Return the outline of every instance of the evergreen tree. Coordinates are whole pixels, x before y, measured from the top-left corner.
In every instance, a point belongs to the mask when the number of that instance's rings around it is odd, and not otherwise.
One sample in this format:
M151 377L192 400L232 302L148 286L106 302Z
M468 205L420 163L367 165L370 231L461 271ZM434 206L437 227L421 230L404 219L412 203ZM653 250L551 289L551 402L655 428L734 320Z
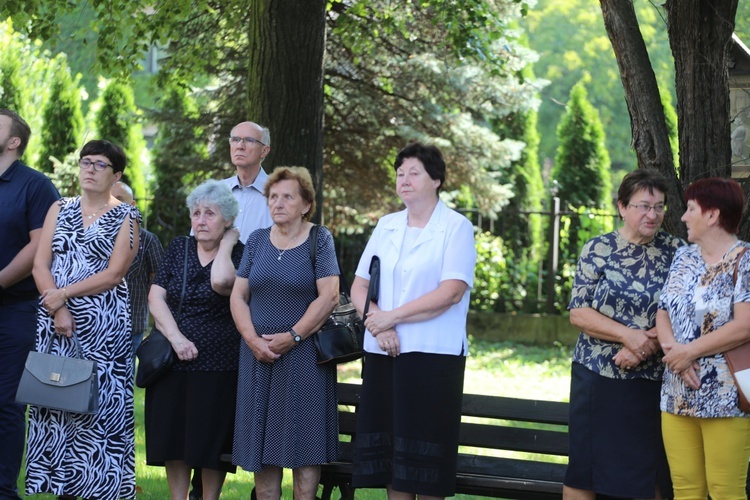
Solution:
M498 311L507 311L523 309L532 311L536 309L536 295L528 292L536 290L537 278L544 244L542 236L543 223L541 214L528 213L541 211L544 189L538 157L538 151L540 139L537 129L537 111L533 109L513 114L506 118L500 127L502 135L517 137L527 143L519 160L512 162L511 167L500 181L512 186L514 195L500 213L499 235L503 238L505 249L506 268L510 296L496 303Z
M160 104L160 110L154 114L153 119L160 125L153 148L154 196L149 214L148 226L165 244L178 235L187 233L189 229L189 214L184 202L188 191L202 180L204 170L196 167L200 162L208 158L207 141L201 137L203 130L196 106L183 87L174 86L168 88Z
M133 92L132 88L127 82L119 80L113 80L108 82L100 97L101 104L95 116L95 123L99 138L107 140L120 146L124 151L127 157L127 166L123 175L123 181L130 185L141 210L145 210L146 186L143 162L141 158L145 148L145 143L140 122L140 114L134 103Z
M558 261L564 279L556 283L563 286L553 295L563 298L558 302L562 308L566 305L570 290L570 277L566 275L574 267L581 247L585 241L609 227L606 222L593 230L586 229L581 218L598 209L612 210L612 194L610 172L610 159L605 146L605 134L597 111L588 100L584 82L579 82L572 88L566 109L557 130L559 144L551 177L557 184L561 210L572 210L571 218L561 220L561 228L560 255ZM554 251L550 244L549 252Z
M25 112L27 101L26 92L27 87L22 76L22 65L19 56L19 51L11 49L9 50L3 50L0 54L0 108L6 108L14 111L24 118L26 114ZM30 156L27 149L23 155L28 164Z
M43 107L43 126L41 130L42 145L38 166L40 170L47 172L53 172L53 163L51 157L62 160L69 154L82 146L81 142L84 123L81 107L81 98L78 83L78 77L74 80L69 69L65 55L61 54L56 57L52 64L50 91L49 97Z
M612 200L610 176L609 172L610 162L609 155L605 147L605 134L597 111L588 100L583 82L578 82L571 90L569 102L557 130L559 144L551 177L558 183L558 193L563 207L569 206L578 207L585 206L593 208L610 208Z
M18 53L12 50L5 50L0 53L0 108L5 108L13 110L23 117L26 103L24 88L25 88L21 74L21 62L18 57Z

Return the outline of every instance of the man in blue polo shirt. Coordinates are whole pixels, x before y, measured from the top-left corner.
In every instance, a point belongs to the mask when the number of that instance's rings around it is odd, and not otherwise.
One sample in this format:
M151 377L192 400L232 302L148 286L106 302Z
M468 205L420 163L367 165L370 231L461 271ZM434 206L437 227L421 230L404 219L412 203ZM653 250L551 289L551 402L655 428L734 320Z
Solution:
M28 352L35 349L36 319L39 293L31 274L33 262L45 217L50 207L60 196L48 177L23 164L20 160L28 143L31 131L27 123L13 111L0 107L0 243L0 327L0 499L19 499L16 484L20 469L25 437L24 406L15 403L15 395Z

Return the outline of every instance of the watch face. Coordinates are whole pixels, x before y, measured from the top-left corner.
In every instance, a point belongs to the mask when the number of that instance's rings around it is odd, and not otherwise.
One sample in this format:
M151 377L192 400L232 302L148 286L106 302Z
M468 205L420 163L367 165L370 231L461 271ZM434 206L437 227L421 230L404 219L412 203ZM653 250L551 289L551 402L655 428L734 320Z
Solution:
M302 339L300 335L298 335L294 336L295 343L296 342L301 342Z

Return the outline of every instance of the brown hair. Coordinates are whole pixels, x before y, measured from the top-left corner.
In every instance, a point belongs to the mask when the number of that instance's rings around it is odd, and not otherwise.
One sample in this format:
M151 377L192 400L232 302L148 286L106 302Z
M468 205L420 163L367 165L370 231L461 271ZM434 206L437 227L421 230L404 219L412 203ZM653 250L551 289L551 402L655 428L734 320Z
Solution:
M283 166L275 169L266 181L264 188L263 195L268 199L271 187L277 183L284 180L296 180L299 185L299 192L304 201L310 204L310 208L308 212L302 215L303 221L309 221L316 209L315 192L311 176L308 170L303 167L289 167Z

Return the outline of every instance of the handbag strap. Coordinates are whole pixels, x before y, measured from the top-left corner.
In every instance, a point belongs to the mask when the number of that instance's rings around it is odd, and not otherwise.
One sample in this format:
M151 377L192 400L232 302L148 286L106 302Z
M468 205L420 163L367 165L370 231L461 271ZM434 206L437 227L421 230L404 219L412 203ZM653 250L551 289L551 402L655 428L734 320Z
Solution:
M185 247L184 260L182 280L182 286L179 304L175 321L179 319L183 302L185 296L187 276L187 269L189 245L189 237L185 237Z
M69 338L73 341L76 353L75 357L80 359L84 359L82 355L82 348L80 344L79 340L75 332L71 332L71 337ZM44 350L45 353L48 354L51 352L52 345L56 337L60 337L62 340L62 335L58 335L53 332L52 337L46 346Z
M318 234L321 226L317 224L314 224L310 231L310 258L313 270L313 278L315 276ZM349 299L350 295L350 286L346 277L342 271L340 264L336 258L339 274L338 273L340 282L339 290L345 294Z
M379 298L379 287L380 265L379 257L377 255L373 255L371 261L369 269L370 275L370 282L368 290L363 315L365 318L369 310L370 305L373 301L377 303Z
M733 278L733 284L736 284L738 275L738 271L740 262L744 254L748 249L748 247L744 246L743 246L741 250L739 252L736 259L734 267Z

